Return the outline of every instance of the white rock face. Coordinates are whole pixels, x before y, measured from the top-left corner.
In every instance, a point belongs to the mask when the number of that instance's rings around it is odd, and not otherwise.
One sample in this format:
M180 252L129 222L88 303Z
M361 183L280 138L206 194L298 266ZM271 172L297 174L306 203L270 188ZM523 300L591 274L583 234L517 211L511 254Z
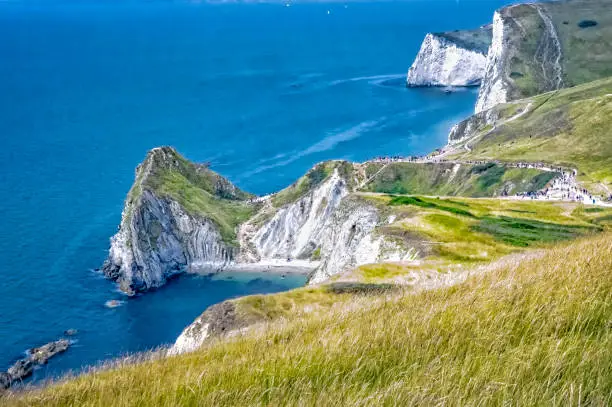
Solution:
M218 271L232 262L235 256L236 249L224 243L216 225L207 218L190 216L177 202L159 196L143 186L153 171L153 166L173 162L177 159L177 153L169 148L158 148L151 150L143 163L138 167L135 181L123 211L119 232L111 238L111 244L108 257L102 268L104 274L119 284L120 289L130 295L163 285L171 275L191 269L200 269L208 271Z
M495 12L493 23L493 37L491 46L488 53L484 78L480 89L475 111L479 113L489 109L498 104L508 102L508 85L504 76L505 62L505 55L504 44L506 40L505 35L504 20L500 12Z
M309 259L314 250L320 250L321 261L311 277L310 284L319 283L336 274L348 271L357 266L378 261L397 261L413 259L414 253L382 238L373 236L374 230L379 223L378 211L372 206L358 199L349 199L348 180L343 179L336 169L333 174L318 187L295 202L279 210L274 217L256 232L252 241L263 263L269 263L274 259ZM313 261L313 268L318 265Z
M416 259L417 254L413 249L401 247L393 242L387 241L384 237L375 235L375 229L380 223L378 211L374 207L357 200L346 200L336 212L330 224L330 228L322 237L321 245L323 256L321 264L312 275L309 284L315 284L320 283L337 274L349 271L358 266L377 262L390 261L410 261Z
M109 277L117 281L123 291L131 294L163 285L170 276L186 269L193 268L215 271L222 269L232 262L234 255L234 249L224 244L216 227L210 220L191 217L187 214L178 203L160 198L145 189L136 207L130 208L131 214L124 213L120 231L112 238L108 258L103 267L103 272Z
M318 247L322 235L326 233L329 228L329 221L342 200L349 193L346 180L340 177L336 169L333 174L318 187L295 202L279 210L271 220L260 228L255 234L253 241L256 249L262 260L279 258L286 259L310 258L311 253Z
M423 42L420 50L408 73L407 80L408 86L470 86L479 85L484 76L487 60L486 55L477 51L464 48L442 37L428 33Z
M200 347L209 336L208 332L210 324L207 323L203 324L197 324L197 321L188 326L177 339L168 352L169 355L176 355L194 351Z

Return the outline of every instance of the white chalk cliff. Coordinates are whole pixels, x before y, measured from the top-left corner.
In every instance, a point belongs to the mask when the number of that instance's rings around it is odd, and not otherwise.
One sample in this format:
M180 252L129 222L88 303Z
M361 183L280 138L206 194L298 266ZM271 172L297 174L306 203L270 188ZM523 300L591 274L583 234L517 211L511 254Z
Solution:
M307 268L313 272L311 282L318 283L331 276L363 264L384 260L399 260L412 258L412 251L385 240L383 236L374 236L375 227L380 223L377 208L361 199L351 195L356 173L352 164L341 162L320 164L329 174L314 183L307 189L279 207L272 205L275 195L260 200L244 199L246 195L217 175L203 174L222 186L223 192L213 199L220 201L228 197L254 212L252 217L236 227L236 244L229 244L223 238L217 222L205 212L196 214L184 208L189 202L180 202L164 193L160 173L168 171L174 174L191 173L198 170L211 172L188 162L172 149L166 147L152 150L137 170L136 181L129 194L123 213L119 232L112 238L108 258L102 268L106 276L118 282L121 289L128 294L144 291L163 285L170 276L187 271L215 272L231 267L249 266L255 268L273 264L277 266ZM265 211L269 212L262 222L258 218ZM214 210L220 211L224 208L220 206ZM341 175L340 167L346 168Z
M408 73L407 80L407 86L451 86L458 87L479 85L484 76L487 59L486 54L480 50L467 48L442 36L430 33L426 35L418 54Z
M505 53L504 44L507 40L505 36L504 20L500 12L495 12L493 22L493 39L487 57L486 68L476 105L476 114L486 110L498 104L507 102L508 85L505 75Z

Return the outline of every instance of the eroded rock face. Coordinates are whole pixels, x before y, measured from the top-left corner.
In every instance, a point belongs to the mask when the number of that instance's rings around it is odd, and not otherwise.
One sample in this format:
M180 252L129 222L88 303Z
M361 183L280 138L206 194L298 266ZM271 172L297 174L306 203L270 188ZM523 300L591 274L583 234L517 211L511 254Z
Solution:
M358 266L383 261L405 261L414 260L417 254L410 248L405 248L387 239L382 235L375 233L376 227L380 225L381 221L379 212L374 206L367 204L358 198L350 197L343 201L331 220L328 232L322 236L321 244L322 260L320 265L311 276L308 284L317 284L323 282L332 276L349 271Z
M460 122L452 127L448 137L449 146L463 141L480 132L488 126L494 126L499 117L499 112L495 109L491 109L476 114Z
M485 73L479 93L475 111L478 113L489 109L498 104L508 102L508 79L506 74L507 52L504 45L509 41L507 28L505 27L506 22L499 11L494 13L493 26L493 34L492 43L487 56Z
M112 239L108 258L102 268L105 275L118 282L121 289L128 294L146 290L163 285L169 277L190 267L213 271L221 270L233 261L235 248L224 244L218 229L210 220L189 215L177 202L162 198L149 191L144 190L137 206L132 209L131 217L125 216L119 231Z
M510 6L497 11L494 15L493 26L493 38L487 57L486 70L475 109L477 113L485 111L497 105L565 87L562 45L554 23L546 8L553 7L555 3L548 4L529 3ZM537 47L530 46L529 36L537 37ZM519 78L529 77L528 86L519 83Z
M376 209L361 200L347 200L363 176L352 163L330 161L317 166L303 178L309 186L286 190L282 196L283 207L275 207L273 201L275 196L241 202L259 210L251 218L236 226L237 245L226 244L217 226L204 211L199 217L183 208L191 202L181 202L159 193L151 186L156 183L147 179L157 172L152 163L170 172L170 177L180 176L189 170L184 165L178 167L171 163L183 159L173 150L155 150L151 152L145 162L138 167L136 181L126 202L119 231L112 239L108 258L101 270L107 277L116 281L124 292L133 294L163 285L171 275L188 270L214 272L233 266L247 265L295 267L308 270L316 270L317 282L323 278L379 258L381 250L390 251L383 238L361 240L372 232L377 222ZM210 184L196 180L197 188ZM217 206L213 210L222 211L224 206Z
M169 356L193 351L199 348L210 337L223 335L242 327L245 323L236 316L235 305L230 301L226 301L210 307L182 332L172 347L168 352Z
M104 274L119 284L120 289L130 295L161 286L173 275L191 268L214 272L222 269L233 261L236 253L235 247L225 243L216 224L204 215L198 216L190 213L178 202L159 193L154 187L164 171L182 177L187 170L197 172L200 168L186 161L170 148L165 147L152 150L142 164L138 166L135 182L126 201L118 234L112 237L109 255L102 268ZM210 199L222 199L226 196L233 196L237 194L237 189L227 181L211 172L210 187L215 196Z
M261 227L255 235L253 240L255 247L261 258L268 259L279 258L309 259L314 251L319 247L322 236L329 232L331 218L343 199L349 193L346 179L345 181L336 170L329 178L318 187L296 201L279 210L272 219Z
M455 87L466 86L476 86L480 84L485 72L487 58L485 53L480 49L470 48L437 34L427 34L423 42L420 50L408 73L407 80L407 86L451 86Z

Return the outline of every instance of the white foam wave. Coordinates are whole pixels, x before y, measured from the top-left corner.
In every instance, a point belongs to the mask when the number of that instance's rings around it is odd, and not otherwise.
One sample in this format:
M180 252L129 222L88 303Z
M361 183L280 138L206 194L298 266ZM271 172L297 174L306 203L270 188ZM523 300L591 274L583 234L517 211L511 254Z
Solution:
M270 164L261 165L250 171L242 174L241 178L247 178L253 175L275 168L285 166L301 158L314 154L331 150L341 143L356 139L371 130L380 126L387 118L382 117L378 119L363 122L348 129L338 132L334 132L303 150L287 154L281 154L277 155L278 159L273 158L261 160L260 163L268 163Z

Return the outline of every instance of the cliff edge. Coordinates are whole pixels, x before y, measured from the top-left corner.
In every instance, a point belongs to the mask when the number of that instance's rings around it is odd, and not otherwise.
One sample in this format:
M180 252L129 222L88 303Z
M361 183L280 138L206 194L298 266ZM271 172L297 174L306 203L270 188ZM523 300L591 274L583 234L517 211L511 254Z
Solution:
M466 31L456 31L444 33L431 33L426 35L418 54L408 73L407 80L407 85L412 87L421 86L478 86L484 76L487 58L486 57L491 40L492 31L491 26L485 26L476 30Z

